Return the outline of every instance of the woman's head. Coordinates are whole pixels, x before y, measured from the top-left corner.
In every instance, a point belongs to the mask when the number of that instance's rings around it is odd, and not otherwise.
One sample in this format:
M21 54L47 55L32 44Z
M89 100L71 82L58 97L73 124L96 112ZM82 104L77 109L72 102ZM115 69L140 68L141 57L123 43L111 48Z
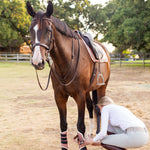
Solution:
M100 106L105 106L111 104L113 104L114 103L112 99L111 98L107 96L104 96L99 100L97 105Z

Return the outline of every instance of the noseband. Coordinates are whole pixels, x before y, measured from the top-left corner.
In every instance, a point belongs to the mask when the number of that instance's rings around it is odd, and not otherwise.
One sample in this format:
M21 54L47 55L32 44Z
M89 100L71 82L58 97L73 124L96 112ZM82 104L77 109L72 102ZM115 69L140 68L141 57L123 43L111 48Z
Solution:
M50 48L48 48L50 47L45 44L41 43L35 43L34 45L33 43L32 49L33 51L36 46L40 46L43 47L49 51Z

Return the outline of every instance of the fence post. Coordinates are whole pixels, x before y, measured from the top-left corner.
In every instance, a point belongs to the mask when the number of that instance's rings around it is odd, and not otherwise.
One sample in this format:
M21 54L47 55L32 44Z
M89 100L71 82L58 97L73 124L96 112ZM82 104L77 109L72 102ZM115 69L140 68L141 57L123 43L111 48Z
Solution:
M30 58L29 62L30 60L30 65L32 62L32 58L31 54L29 54Z
M19 54L17 54L17 64L19 61Z
M119 56L120 68L121 66L121 54L119 54L120 58Z
M7 62L8 61L7 56L7 54L5 54L5 61Z

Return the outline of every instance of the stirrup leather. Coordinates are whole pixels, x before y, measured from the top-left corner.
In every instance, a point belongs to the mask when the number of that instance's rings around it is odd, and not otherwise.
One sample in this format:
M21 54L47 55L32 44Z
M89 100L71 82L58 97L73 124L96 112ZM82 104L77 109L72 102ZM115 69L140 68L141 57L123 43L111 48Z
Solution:
M100 66L100 60L98 63L98 70L97 81L97 85L105 85L104 78L103 74L101 73ZM102 79L102 83L99 82L100 77Z

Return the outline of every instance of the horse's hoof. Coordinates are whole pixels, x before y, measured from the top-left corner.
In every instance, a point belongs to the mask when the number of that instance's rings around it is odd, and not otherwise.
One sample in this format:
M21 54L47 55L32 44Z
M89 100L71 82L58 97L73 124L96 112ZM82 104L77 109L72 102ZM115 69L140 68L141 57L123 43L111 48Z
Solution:
M84 147L79 150L88 150L86 149L88 148Z
M61 149L63 150L67 150L69 149L63 148Z

